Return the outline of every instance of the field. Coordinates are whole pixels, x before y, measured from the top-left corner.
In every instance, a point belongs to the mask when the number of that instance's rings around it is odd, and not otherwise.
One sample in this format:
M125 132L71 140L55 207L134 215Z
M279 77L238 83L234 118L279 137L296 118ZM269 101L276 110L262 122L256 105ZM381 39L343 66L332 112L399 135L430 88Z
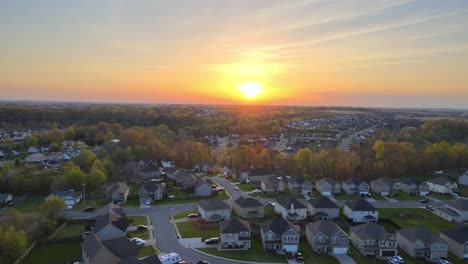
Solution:
M134 215L129 215L131 216L127 216L127 218L132 220L132 225L136 226L137 225L147 225L147 218L146 216Z
M56 238L61 238L68 237L79 236L83 234L84 229L84 225L82 224L75 224L73 225L68 225L63 229L59 232L57 233Z
M182 237L183 238L192 238L201 237L203 241L209 238L214 237L219 237L220 233L219 226L218 227L214 229L204 230L200 230L197 225L197 221L189 221L185 222L177 223L177 226Z
M441 218L437 216L431 212L425 209L403 208L380 208L379 211L379 219L388 219L392 221L401 228L404 228L416 226L423 226L436 233L440 232L441 230L445 230L456 227L456 225Z
M44 200L44 197L36 196L31 196L24 200L19 202L12 207L13 208L22 212L30 213L35 211Z
M54 243L49 243L41 245L36 246L31 253L21 264L41 264L60 263L64 263L67 261L75 260L81 258L82 251L81 250L81 241L66 241L68 242Z
M138 230L136 231L128 231L127 234L130 238L140 238L144 240L146 240L150 238L148 230Z

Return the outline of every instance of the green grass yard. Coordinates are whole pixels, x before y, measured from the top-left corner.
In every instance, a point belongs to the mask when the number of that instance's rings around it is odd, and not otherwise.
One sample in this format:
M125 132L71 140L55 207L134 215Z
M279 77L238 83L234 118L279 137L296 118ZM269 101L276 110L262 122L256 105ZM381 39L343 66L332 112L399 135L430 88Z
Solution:
M236 186L240 189L246 192L249 192L254 190L255 189L252 185L245 183L243 184L237 184Z
M176 213L173 217L175 219L179 219L186 218L188 214L194 214L199 212L196 210L190 210L188 211L184 211Z
M306 237L302 237L300 243L299 247L299 251L303 254L304 258L304 263L310 263L331 264L338 264L339 262L337 259L331 256L327 255L319 254L315 254L305 238Z
M130 238L140 238L144 240L146 240L150 238L148 230L138 230L136 231L128 231L127 234Z
M385 198L378 194L374 192L371 192L371 194L372 198L378 201L382 201L386 200Z
M405 208L379 208L379 219L388 219L392 221L401 228L404 228L416 226L424 226L433 232L438 233L443 230L445 230L456 227L456 225L440 217L425 209Z
M41 203L44 202L44 197L36 196L31 196L24 200L19 202L12 207L13 208L19 211L27 213L31 213L36 211Z
M424 199L424 197L417 195L411 195L407 193L400 191L394 198L401 201L418 201L422 199Z
M143 246L145 247L140 247L139 249L139 253L138 257L140 258L147 257L156 253L156 252L152 246Z
M361 198L361 196L359 195L350 195L345 192L340 193L342 194L337 194L333 196L338 200L357 200Z
M23 260L22 264L41 264L60 263L64 263L68 261L75 260L81 258L82 251L81 250L81 241L65 241L67 242L55 243L48 243L41 245L36 246L28 257Z
M82 224L74 224L72 225L68 225L63 229L59 232L57 233L56 238L60 238L78 236L82 235L82 234L84 230L84 225Z
M135 198L133 199L128 199L124 205L122 207L126 208L131 207L140 207L140 202L139 198Z
M148 225L147 221L147 217L146 216L136 215L131 215L126 217L128 218L126 219L132 220L132 225L136 226L137 225Z
M189 221L185 222L177 223L177 226L182 237L183 238L192 238L201 237L203 241L209 238L214 237L220 237L220 233L219 226L217 228L213 229L205 230L201 230L198 228L197 221Z
M87 207L92 207L99 208L104 206L105 204L104 198L98 198L94 199L86 199L86 205L83 200L78 204L73 207L74 212L75 211L79 211Z

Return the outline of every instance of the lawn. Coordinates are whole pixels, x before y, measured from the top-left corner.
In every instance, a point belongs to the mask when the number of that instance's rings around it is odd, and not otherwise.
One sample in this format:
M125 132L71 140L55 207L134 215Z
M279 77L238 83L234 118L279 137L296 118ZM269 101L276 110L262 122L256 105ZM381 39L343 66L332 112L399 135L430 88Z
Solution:
M136 199L128 199L124 205L122 207L126 208L131 207L140 207L140 201L137 197Z
M139 249L139 253L138 257L141 258L149 256L155 254L156 252L152 246L143 246L145 247L140 247Z
M464 197L468 197L468 186L459 185L458 188L460 192L460 196Z
M401 201L418 201L422 199L424 199L425 198L419 195L411 195L407 193L403 192L400 191L394 198Z
M146 216L136 215L131 215L126 217L128 218L126 219L132 220L132 225L136 226L137 225L148 225L147 221L147 217Z
M182 237L183 238L192 238L201 237L203 241L209 238L214 237L220 237L220 232L219 227L218 227L214 229L205 230L201 230L198 228L197 221L189 221L185 222L177 223L177 226Z
M81 258L82 253L81 248L81 241L66 241L68 242L54 243L49 243L41 245L36 246L31 253L21 264L41 264L60 263L64 263L67 261L75 260Z
M376 200L379 201L387 200L385 198L378 194L374 192L371 192L371 196L373 197L370 197Z
M156 205L170 205L175 204L192 203L197 202L201 200L206 199L217 198L222 200L226 200L230 199L229 195L225 192L220 192L222 193L214 193L214 195L210 197L202 197L183 199L178 199L170 200L166 199L162 201L156 201Z
M345 192L340 193L342 194L337 194L333 196L338 200L357 200L361 198L361 196L359 195L350 195Z
M439 200L443 200L442 201L446 200L450 200L455 199L450 195L445 195L431 192L430 195L431 196Z
M316 254L313 252L306 239L303 237L300 242L299 251L303 254L304 258L304 263L310 263L331 264L338 264L339 262L337 259L331 256L327 255L320 254Z
M238 188L242 190L247 192L252 191L255 189L252 185L245 183L236 185Z
M260 235L257 233L251 241L251 248L247 250L237 251L219 251L215 248L203 248L197 249L209 254L226 258L231 259L243 261L250 261L252 262L257 261L277 263L287 263L285 256L281 255L271 252L266 252L263 248L261 241Z
M433 232L438 233L442 230L445 230L456 227L456 225L444 219L439 217L431 212L425 209L405 208L380 208L379 211L379 218L392 220L393 222L401 228L405 228L415 226L423 226L427 228ZM403 217L399 216L402 214Z
M82 224L74 224L72 225L68 225L63 229L59 232L57 233L56 238L60 238L78 236L82 235L82 234L84 230L84 225Z
M82 200L80 203L73 207L74 212L75 211L79 211L87 207L91 207L98 208L103 207L105 204L104 198L97 198L95 199L86 199L86 205Z
M146 240L150 238L148 230L137 230L135 231L128 231L127 234L130 238L135 238L133 237L144 239L142 240Z
M386 263L386 261L377 259L375 258L362 257L356 249L352 246L350 246L351 256L357 264L382 264ZM405 258L405 263L407 263L406 260Z
M43 201L44 203L44 197L36 196L33 196L29 197L25 200L19 202L12 207L15 209L26 213L30 213L36 211L36 210Z
M176 213L173 217L175 219L179 219L186 218L188 214L194 214L199 212L196 210L190 210L188 211L184 211Z

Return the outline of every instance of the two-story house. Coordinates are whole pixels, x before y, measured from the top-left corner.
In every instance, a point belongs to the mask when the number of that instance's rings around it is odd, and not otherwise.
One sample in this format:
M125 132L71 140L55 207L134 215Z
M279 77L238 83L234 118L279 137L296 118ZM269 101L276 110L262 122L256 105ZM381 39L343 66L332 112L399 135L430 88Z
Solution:
M468 221L468 199L466 198L457 198L459 199L448 201L446 201L446 206L444 207L439 207L435 208L434 213L439 216L451 222L464 222Z
M342 187L344 192L351 195L367 195L369 192L369 186L366 182L356 178L352 178L346 180L342 182Z
M308 202L307 207L309 215L313 216L315 219L320 220L325 220L337 218L339 217L339 206L326 196L321 196L317 199L310 199Z
M431 192L443 194L452 194L457 188L458 187L456 182L451 182L448 178L444 177L439 177L428 181L427 183Z
M449 251L459 258L463 260L468 260L468 227L459 227L451 229L442 231L441 230L440 235L443 240L447 242Z
M285 189L284 183L281 176L270 176L262 179L261 180L261 188L264 193L271 193L284 192L284 187Z
M55 196L56 196L64 200L66 208L71 209L82 200L82 193L77 191L69 190L61 190L59 191L55 191L46 197L45 200L48 200Z
M427 183L420 180L416 178L404 178L399 181L400 183L400 191L407 193L411 195L417 195L424 196L428 194L429 192L429 186Z
M288 183L288 187L292 194L293 193L300 193L307 194L312 192L312 183L304 177L302 176L297 176L289 178Z
M349 238L343 230L337 225L331 221L318 221L320 222L310 223L306 226L306 237L308 242L316 253L344 254L346 254L348 250L349 246Z
M375 180L371 181L371 190L376 193L382 196L389 195L397 194L399 191L399 186L400 186L399 182L397 182L388 178L383 177Z
M331 178L322 178L318 180L317 180L315 184L316 190L322 195L327 195L327 196L341 193L342 188L341 184L337 181Z
M125 183L121 182L116 182L109 185L108 186L105 191L106 201L107 202L112 202L120 205L125 203L129 194L130 189L129 188Z
M296 221L303 220L307 218L307 207L295 198L290 196L280 195L275 200L276 202L274 206L275 213L281 214L284 219L290 221Z
M109 264L113 264L128 263L123 261L133 257L138 257L138 249L136 243L129 241L127 237L123 236L111 239L102 239L97 235L91 232L84 240L82 244L82 258L84 264L100 264L104 263Z
M224 249L232 249L230 248L236 249L240 248L245 249L249 249L251 245L251 229L249 221L243 220L235 217L230 219L220 222L221 242L220 247Z
M218 222L224 220L230 219L231 217L231 208L228 204L223 201L219 199L211 199L207 200L204 200L200 201L197 205L198 212L199 212L202 219L208 222Z
M197 162L194 166L195 170L199 172L210 173L214 173L215 171L215 164L211 162L207 161L199 161L201 162Z
M264 205L259 201L253 198L246 198L242 196L241 196L233 202L233 208L237 215L242 218L245 219L256 219L263 218L264 216Z
M156 183L151 181L144 184L139 188L140 198L142 200L146 200L151 202L159 200L162 200L163 196L163 190L162 186Z
M366 222L364 223L377 222L378 220L378 210L367 201L368 200L360 199L359 200L349 201L346 202L344 208L344 213L346 217L356 223L359 222Z
M443 258L447 257L448 249L448 244L441 238L437 235L433 233L425 227L421 226L416 226L418 227L413 227L397 230L396 237L400 248L414 258L423 258L429 260L438 260L443 257Z
M299 245L300 239L300 233L293 224L287 221L282 218L276 218L276 217L271 220L265 222L261 224L261 237L263 246L266 251L274 251L278 253L282 253L289 252L294 253L298 252Z
M397 245L397 241L394 235L391 234L386 231L385 228L375 223L366 224L355 226L350 229L350 236L352 245L364 256L369 256L381 258L390 256L394 256L398 254Z

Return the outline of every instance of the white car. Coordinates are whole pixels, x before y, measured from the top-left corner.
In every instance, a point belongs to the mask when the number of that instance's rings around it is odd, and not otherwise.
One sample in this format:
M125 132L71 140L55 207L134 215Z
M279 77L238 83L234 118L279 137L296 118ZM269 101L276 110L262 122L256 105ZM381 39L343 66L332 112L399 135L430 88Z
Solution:
M400 256L397 255L397 256L392 257L399 262L397 263L404 263L404 259Z
M398 258L397 260L395 257L387 257L386 260L387 263L390 264L399 264Z
M239 187L235 186L237 187L234 187L235 190L239 190Z
M146 243L145 240L138 238L132 238L129 240L135 242L137 246L145 246Z
M251 192L253 194L262 193L262 190L258 189L256 189Z
M453 263L447 260L441 259L440 259L438 263L441 264L451 264Z
M268 205L274 207L276 203L274 202L268 202Z

